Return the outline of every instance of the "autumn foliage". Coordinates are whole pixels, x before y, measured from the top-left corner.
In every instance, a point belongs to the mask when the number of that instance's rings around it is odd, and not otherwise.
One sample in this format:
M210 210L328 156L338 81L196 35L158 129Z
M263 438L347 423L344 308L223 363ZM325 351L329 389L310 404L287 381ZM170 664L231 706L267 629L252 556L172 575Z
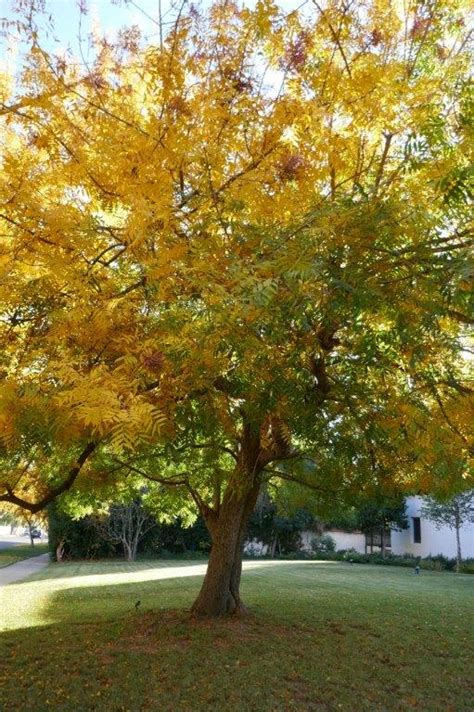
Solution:
M206 15L182 11L157 45L144 44L135 30L122 31L115 44L97 39L93 63L68 62L45 49L31 19L19 27L30 48L21 77L1 76L0 275L0 428L1 448L0 499L35 510L72 486L96 488L131 473L157 480L163 500L186 502L203 513L214 541L205 603L201 596L198 612L221 612L239 607L238 586L231 591L246 522L264 482L301 481L317 492L352 492L378 484L405 489L436 488L447 491L466 486L469 450L466 339L469 287L466 257L472 241L468 218L472 104L467 78L469 57L462 2L314 2L287 14L270 0L260 0L253 11L217 1Z

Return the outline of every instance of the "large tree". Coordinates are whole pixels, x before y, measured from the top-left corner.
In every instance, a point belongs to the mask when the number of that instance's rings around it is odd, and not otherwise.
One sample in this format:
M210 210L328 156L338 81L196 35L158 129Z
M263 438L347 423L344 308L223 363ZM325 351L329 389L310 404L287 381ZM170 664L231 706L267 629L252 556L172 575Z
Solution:
M0 499L36 512L71 487L93 488L130 473L157 480L164 504L196 507L205 519L213 541L207 574L193 611L213 615L242 609L239 592L242 537L263 482L296 481L330 496L394 482L400 487L457 487L458 462L468 453L466 362L461 356L468 319L466 254L472 242L467 219L470 116L467 42L462 3L452 0L398 4L387 1L305 3L303 9L286 14L269 0L260 0L252 11L228 1L216 2L205 16L183 7L171 27L161 22L161 39L156 46L142 42L136 28L123 29L116 42L95 40L90 66L46 51L34 12L13 26L30 46L20 77L2 77L0 292L0 417L2 460Z

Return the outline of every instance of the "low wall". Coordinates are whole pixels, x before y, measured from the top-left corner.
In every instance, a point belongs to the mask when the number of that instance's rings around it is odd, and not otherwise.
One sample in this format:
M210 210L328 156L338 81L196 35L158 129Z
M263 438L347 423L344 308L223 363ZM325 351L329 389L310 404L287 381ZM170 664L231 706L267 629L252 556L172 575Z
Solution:
M360 553L365 553L365 535L359 532L348 532L340 530L329 530L325 532L335 540L337 551L342 550L353 549ZM257 556L266 556L269 552L269 547L261 542L254 539L245 543L244 548L245 553ZM312 531L303 531L300 536L301 540L301 550L311 552L311 541L317 535Z
M341 530L328 530L324 533L328 535L335 541L337 551L342 550L353 549L360 553L365 553L365 535L360 532L348 532ZM311 541L316 536L314 532L310 531L303 531L301 535L302 548L307 551L311 551Z

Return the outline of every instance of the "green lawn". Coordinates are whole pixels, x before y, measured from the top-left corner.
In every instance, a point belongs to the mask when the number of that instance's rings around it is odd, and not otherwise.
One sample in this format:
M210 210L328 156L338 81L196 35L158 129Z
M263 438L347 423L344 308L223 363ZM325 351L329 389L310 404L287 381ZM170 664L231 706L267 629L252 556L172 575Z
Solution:
M423 571L419 577L407 569L307 561L247 562L243 583L243 595L255 614L250 617L216 622L191 620L185 611L199 589L203 562L154 561L129 564L119 562L52 565L33 579L0 589L0 710L41 712L48 709L67 711L176 711L225 710L240 711L341 710L413 710L472 711L473 707L473 576ZM133 604L142 600L137 613Z
M33 547L29 544L19 544L8 548L0 549L0 568L4 567L25 559L45 553L48 551L48 544L35 544Z

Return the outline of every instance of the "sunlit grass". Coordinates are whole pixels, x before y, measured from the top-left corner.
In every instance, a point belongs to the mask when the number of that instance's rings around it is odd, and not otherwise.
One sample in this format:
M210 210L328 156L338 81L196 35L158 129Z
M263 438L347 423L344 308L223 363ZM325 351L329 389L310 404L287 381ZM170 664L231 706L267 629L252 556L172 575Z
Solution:
M25 559L40 555L48 551L48 544L35 544L33 547L29 544L19 544L8 548L0 549L0 568L4 567Z
M243 593L254 614L247 619L204 622L191 621L186 611L197 593L205 563L167 561L130 564L122 562L55 564L27 581L0 589L1 642L6 654L0 657L0 689L4 689L1 709L26 711L52 708L66 711L108 710L283 710L472 710L471 669L474 577L424 571L419 577L409 570L320 562L251 561L245 563Z

